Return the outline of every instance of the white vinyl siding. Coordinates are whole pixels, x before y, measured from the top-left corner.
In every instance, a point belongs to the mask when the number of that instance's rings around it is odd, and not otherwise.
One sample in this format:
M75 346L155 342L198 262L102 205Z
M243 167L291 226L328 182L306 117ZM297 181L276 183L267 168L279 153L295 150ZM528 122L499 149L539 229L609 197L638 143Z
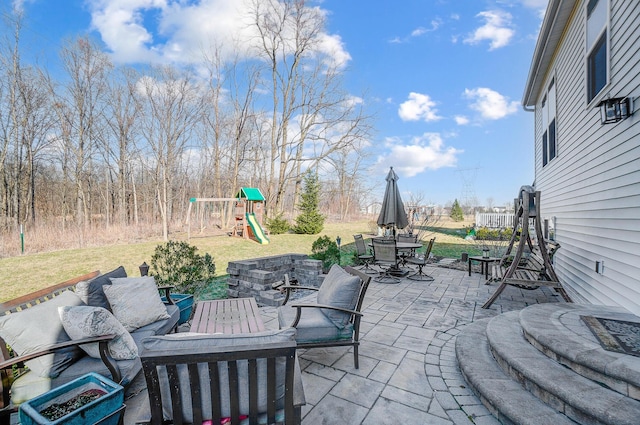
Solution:
M541 102L548 93L540 91L536 117L536 189L542 192L541 206L543 218L556 220L556 240L562 245L554 258L555 270L575 301L622 306L636 314L640 314L640 112L636 111L632 117L612 125L601 125L597 108L585 106L585 89L588 77L585 68L587 52L586 4L588 0L578 1L553 60L543 74L555 77L557 98L556 107L557 121L563 125L557 127L557 140L561 141L561 154L544 167L541 142L544 131ZM640 9L635 1L615 0L599 0L608 4L608 84L605 90L613 96L640 97L640 20ZM595 261L604 261L605 266L603 275L595 272ZM547 77L547 87L552 77Z

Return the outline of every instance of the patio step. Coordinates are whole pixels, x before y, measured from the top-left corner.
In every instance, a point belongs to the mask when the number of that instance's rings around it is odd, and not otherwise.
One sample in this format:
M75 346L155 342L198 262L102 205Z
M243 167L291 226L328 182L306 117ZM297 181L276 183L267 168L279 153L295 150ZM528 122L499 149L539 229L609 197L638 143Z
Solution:
M579 315L602 311L592 305L584 311L578 306L562 304L551 306L545 304L528 307L520 312L511 312L465 327L456 339L456 353L461 370L467 381L483 402L502 423L529 424L553 423L608 424L637 424L640 416L640 402L626 395L635 394L635 385L627 385L626 394L622 390L624 380L616 376L612 381L605 369L606 364L618 362L618 375L623 364L631 370L618 353L614 362L609 356L601 358L598 349L583 331L590 332L580 321ZM579 363L575 359L584 357L586 352L593 357L590 361ZM581 334L587 344L588 349L578 344ZM617 391L604 387L608 383L615 384ZM558 349L559 341L571 341ZM591 371L602 370L600 378ZM580 350L580 355L572 355L572 350ZM591 368L580 367L585 363L591 363ZM567 363L571 363L579 373L570 368ZM525 331L533 343L525 338Z
M499 421L504 424L543 425L574 425L576 423L544 403L522 387L520 383L505 374L492 355L486 333L487 321L476 321L466 327L456 338L456 355L462 373L467 382L482 402Z
M626 321L639 322L640 318L619 307L591 306L573 304L551 303L539 305L535 308L526 308L521 310L519 319L526 339L535 347L547 356L580 374L626 396L640 400L640 358L604 350L592 333L583 323L579 316L594 316Z

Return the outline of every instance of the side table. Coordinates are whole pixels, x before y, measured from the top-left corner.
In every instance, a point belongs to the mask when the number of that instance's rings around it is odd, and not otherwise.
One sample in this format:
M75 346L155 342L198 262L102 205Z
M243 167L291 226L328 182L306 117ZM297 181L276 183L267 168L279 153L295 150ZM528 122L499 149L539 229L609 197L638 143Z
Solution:
M481 273L485 273L485 279L488 280L488 276L489 264L501 260L501 258L495 257L471 256L469 256L468 261L468 272L471 277L471 271L472 261L480 262L481 268Z

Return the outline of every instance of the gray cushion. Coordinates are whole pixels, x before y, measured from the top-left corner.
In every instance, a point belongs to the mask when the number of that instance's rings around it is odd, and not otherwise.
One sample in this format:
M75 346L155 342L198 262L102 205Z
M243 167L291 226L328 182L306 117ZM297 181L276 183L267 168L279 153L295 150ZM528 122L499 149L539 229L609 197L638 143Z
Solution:
M138 350L136 344L130 334L114 316L107 310L101 307L83 306L66 306L58 308L60 318L66 332L74 340L112 334L116 335L113 339L109 341L108 346L110 355L116 360L127 360L136 358L138 355ZM96 358L100 358L99 347L98 343L84 344L79 347L90 356Z
M350 274L338 265L333 265L323 282L318 291L317 298L318 304L323 304L348 309L354 309L357 301L360 289L360 278ZM325 309L323 312L337 327L345 327L350 318L350 314Z
M112 308L113 314L124 327L129 331L131 331L159 320L169 319L170 317L160 297L154 277L150 276L130 278L111 278L112 284L103 286L104 292Z
M47 346L71 340L65 331L58 314L58 307L65 306L77 306L83 304L80 298L72 291L64 291L59 295L45 302L16 313L9 314L0 318L0 336L20 355L36 352ZM50 354L25 362L29 369L43 377L55 377L59 374L74 361L85 354L77 347L70 347L54 354Z
M85 355L85 356L75 362L63 371L55 378L47 378L41 377L33 373L26 373L19 378L13 383L11 388L12 394L11 401L17 404L31 399L61 385L65 384L90 372L95 372L112 380L110 373L102 361ZM140 359L124 360L116 361L122 375L122 380L121 385L125 386L129 385L140 372L142 368Z
M133 331L132 335L139 332L151 331L151 335L164 335L170 332L175 326L177 324L180 317L180 310L178 306L174 305L165 305L165 308L170 317L167 319L159 320L141 327Z
M116 269L102 275L100 275L89 281L83 281L76 284L76 292L78 295L86 305L101 307L111 310L111 308L105 295L103 289L103 285L111 285L110 278L123 278L127 277L126 271L122 265Z
M303 343L340 340L348 340L352 338L353 328L351 323L341 327L336 326L319 308L303 308L302 311L301 319L296 328L297 329L296 342ZM296 308L286 305L278 308L278 319L280 328L284 328L290 326L295 318Z
M257 333L228 335L224 334L206 334L180 333L163 336L151 337L142 341L141 356L148 356L172 354L192 354L207 353L214 349L222 348L231 352L235 348L254 348L264 344L293 341L297 330L290 328L278 331L268 331ZM187 370L185 365L178 365L179 380L188 384L181 386L181 396L184 408L184 421L189 423L193 421L192 403ZM169 393L169 387L166 371L162 370L159 376L164 415L167 420L172 417L171 399ZM276 362L277 387L276 391L277 401L277 408L282 408L284 399L285 360ZM240 403L241 414L246 414L248 410L248 378L245 370L239 373ZM201 394L204 419L211 419L211 397L209 385L203 385ZM222 412L223 417L230 417L230 403L228 391L224 391L220 393ZM228 373L225 365L219 364L219 370L222 388L228 388ZM201 382L209 382L209 376L207 364L198 364ZM266 362L258 360L258 380L263 381L266 377ZM258 395L260 411L266 411L266 395L261 388Z

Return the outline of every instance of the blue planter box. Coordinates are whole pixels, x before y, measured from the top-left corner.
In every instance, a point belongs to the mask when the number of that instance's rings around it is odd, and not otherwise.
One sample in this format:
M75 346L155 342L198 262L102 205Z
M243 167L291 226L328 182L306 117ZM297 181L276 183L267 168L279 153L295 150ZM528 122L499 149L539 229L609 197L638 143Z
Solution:
M117 425L120 417L123 412L124 391L123 387L104 377L95 373L90 373L21 404L19 409L20 425L84 425L88 424ZM103 390L105 394L85 405L56 420L50 421L39 413L54 403L63 403L84 392L93 389Z
M174 302L180 309L180 318L178 322L178 325L182 324L188 321L191 315L192 310L194 302L193 295L189 294L171 294L171 298ZM162 296L162 301L166 303L166 297Z

